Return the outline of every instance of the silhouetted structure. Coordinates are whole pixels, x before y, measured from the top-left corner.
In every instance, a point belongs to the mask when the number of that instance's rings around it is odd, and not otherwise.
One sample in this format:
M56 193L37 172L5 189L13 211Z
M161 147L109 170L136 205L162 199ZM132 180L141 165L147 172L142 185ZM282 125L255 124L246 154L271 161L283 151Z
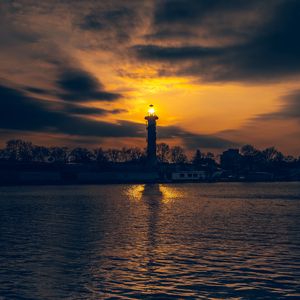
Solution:
M220 159L221 167L226 170L228 170L237 171L240 167L241 160L241 156L239 152L239 149L228 149L221 154Z
M158 117L155 113L155 111L153 106L152 103L149 107L148 114L145 118L147 121L147 159L148 163L152 166L156 165L157 161L156 150L156 121Z

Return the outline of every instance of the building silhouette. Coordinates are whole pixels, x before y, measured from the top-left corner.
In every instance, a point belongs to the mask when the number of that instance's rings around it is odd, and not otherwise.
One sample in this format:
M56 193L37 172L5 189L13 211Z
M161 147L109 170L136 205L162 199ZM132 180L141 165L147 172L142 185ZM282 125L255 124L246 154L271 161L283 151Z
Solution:
M155 113L155 111L153 106L152 103L149 107L147 116L145 116L145 120L147 121L147 160L149 164L150 165L154 166L157 162L156 149L156 120L158 120L158 116Z

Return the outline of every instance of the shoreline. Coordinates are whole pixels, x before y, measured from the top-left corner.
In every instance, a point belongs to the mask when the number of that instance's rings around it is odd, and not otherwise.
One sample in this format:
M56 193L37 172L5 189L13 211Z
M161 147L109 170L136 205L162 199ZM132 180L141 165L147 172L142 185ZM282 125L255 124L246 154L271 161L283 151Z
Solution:
M206 184L229 183L243 183L247 184L256 183L300 183L300 180L267 180L253 181L248 180L238 181L219 180L215 181L171 181L156 180L158 181L113 181L91 182L77 182L73 181L65 182L52 182L40 181L32 182L34 181L28 182L20 182L0 183L0 187L21 186L71 186L78 185L76 186L97 185L122 185L124 184L129 185L148 184L146 185L159 184Z

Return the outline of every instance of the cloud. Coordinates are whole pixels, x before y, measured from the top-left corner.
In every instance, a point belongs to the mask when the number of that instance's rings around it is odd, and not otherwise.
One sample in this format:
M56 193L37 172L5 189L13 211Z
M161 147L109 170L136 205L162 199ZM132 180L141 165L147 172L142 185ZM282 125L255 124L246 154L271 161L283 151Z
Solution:
M89 73L85 71L78 69L65 69L60 73L59 78L56 82L57 86L64 91L59 95L63 100L74 101L90 101L94 100L107 101L114 101L122 97L117 93L113 93L105 91L102 84L98 81L96 77Z
M82 21L80 27L85 30L111 30L111 28L115 29L124 30L124 26L123 28L119 26L120 24L130 26L128 25L133 25L136 16L134 11L124 6L117 9L110 10L106 10L94 11L84 16Z
M240 145L238 142L231 141L214 135L191 134L186 134L183 138L184 145L189 149L205 148L208 149L226 149L232 147L236 147Z
M113 109L111 110L100 108L88 106L79 105L75 104L64 103L60 103L61 106L64 113L77 115L92 116L103 116L111 114L118 114L123 113L128 111L124 109Z
M119 110L106 110L85 108L81 106L69 106L65 107L61 110L56 109L57 103L50 101L41 100L29 97L25 94L17 89L1 85L0 90L1 107L0 114L0 128L5 129L25 131L58 133L63 134L90 136L103 136L110 137L139 136L138 129L132 122L125 125L118 123L117 124L102 121L98 121L78 116L72 114L81 115L85 115L92 112L104 115L110 113L117 113Z
M86 15L83 19L81 25L80 23L80 28L84 30L100 30L105 29L106 26L105 25L101 20L101 19L98 14L94 14L93 13Z
M144 1L137 1L125 2L123 1L119 2L115 1L113 6L109 4L105 5L105 2L101 6L96 5L86 14L74 20L75 25L82 30L91 34L93 34L94 39L97 39L100 47L112 48L116 51L120 45L130 42L132 37L143 25L144 18L142 16L145 12L145 5ZM101 33L101 38L96 37Z
M28 92L35 94L44 95L48 95L50 92L41 88L35 87L33 87L29 86L31 87L24 87L23 89Z
M177 23L177 22L198 24L202 22L204 17L211 14L215 12L238 11L245 9L249 9L257 1L229 0L225 1L221 0L212 0L208 1L198 0L164 0L159 2L158 0L154 15L155 24L172 23Z
M207 57L215 57L223 54L224 50L216 48L209 48L193 46L179 47L170 47L151 45L137 45L132 48L137 54L140 58L144 59L164 61L182 61L186 60L199 59Z
M212 149L224 149L230 147L237 146L238 143L219 137L216 135L211 135L199 134L193 133L178 126L158 126L158 137L163 139L174 138L180 138L186 148L191 149L203 148Z
M254 0L250 1L236 0L212 0L208 1L204 0L164 0L157 1L155 6L152 24L152 32L145 37L162 42L174 41L178 44L184 43L185 44L193 42L198 45L202 43L207 44L217 44L218 46L235 41L240 41L244 40L255 33L260 25L265 22L272 13L274 8L280 0L264 1Z
M165 40L161 39L159 44L144 44L133 47L137 57L141 60L163 62L170 65L170 74L195 76L207 81L224 82L228 81L249 82L265 82L278 80L284 77L300 76L300 42L297 38L300 34L300 2L295 0L279 1L269 1L263 6L256 1L195 1L176 1L166 1L160 2L154 17L154 28L160 26L162 30L168 30L174 32L179 31L182 35L177 38L175 45L168 43L168 38L165 34ZM184 32L191 29L193 34L199 32L203 35L208 34L213 42L209 46L192 39L187 42ZM232 38L230 43L222 41L222 35L226 31ZM238 26L245 18L247 26L236 35ZM231 16L229 29L223 22ZM247 8L248 2L252 2L250 17ZM220 14L221 19L217 19L216 12ZM252 30L248 23L253 25ZM171 26L176 29L168 28Z
M296 90L281 98L282 103L279 110L275 112L268 113L259 115L254 118L254 120L296 120L300 122L300 90Z
M29 67L39 69L36 60L55 64L66 69L76 69L77 65L71 58L78 49L106 51L115 58L117 63L124 59L130 63L132 55L140 61L166 63L164 75L194 76L205 81L225 82L229 81L246 82L262 82L278 80L282 78L300 75L300 42L298 38L300 31L300 2L296 0L270 0L266 1L254 0L250 1L238 0L162 0L158 1L123 1L105 2L85 1L84 6L80 2L73 6L70 1L62 1L60 10L55 9L57 1L40 5L34 8L32 3L16 11L9 6L5 15L5 27L0 33L10 51L6 53L9 57L15 51L14 57L21 62L24 70ZM117 94L94 88L86 93L69 90L64 96L71 101L86 101L90 97L102 100L113 101L118 98ZM65 11L70 11L70 19L57 23ZM46 20L45 25L38 16L39 10L44 12ZM63 73L58 82L65 80ZM12 39L14 44L9 46ZM11 67L12 61L7 67Z

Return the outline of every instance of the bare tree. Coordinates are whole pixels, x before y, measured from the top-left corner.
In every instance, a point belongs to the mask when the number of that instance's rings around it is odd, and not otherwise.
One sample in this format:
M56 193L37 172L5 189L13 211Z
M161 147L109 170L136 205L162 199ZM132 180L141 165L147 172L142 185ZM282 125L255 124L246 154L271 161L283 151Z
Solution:
M179 164L186 163L188 160L186 155L183 149L179 146L175 146L171 148L171 162Z
M275 147L269 147L262 151L263 158L268 162L272 161L281 160L283 159L283 157L282 153L278 151Z
M107 156L106 155L102 148L101 147L99 148L94 150L95 160L100 164L104 164L108 162Z
M129 160L133 162L137 162L141 160L145 155L145 154L140 148L136 147L132 148L129 148L128 151Z
M33 146L32 151L32 153L33 161L40 162L46 162L48 159L50 152L48 148L47 147L39 146Z
M33 157L33 146L31 142L29 142L21 140L9 140L6 145L5 151L9 160L14 161L18 161L27 162L32 161Z
M247 144L247 145L242 146L241 150L241 154L244 156L254 156L258 154L259 152L260 151L256 149L256 148L251 145Z
M118 149L116 149L112 148L114 149L109 149L106 151L106 155L109 161L114 163L119 162L120 162L121 158L120 150Z
M52 162L59 162L63 163L67 162L68 154L69 151L67 147L52 147L49 149L50 155L49 161L50 160Z
M74 149L73 149L70 154L70 160L76 162L80 163L84 163L92 161L94 157L92 152L85 148L82 148L78 147Z
M170 158L170 146L165 143L159 143L161 144L157 144L157 158L159 162L164 163L169 162Z

